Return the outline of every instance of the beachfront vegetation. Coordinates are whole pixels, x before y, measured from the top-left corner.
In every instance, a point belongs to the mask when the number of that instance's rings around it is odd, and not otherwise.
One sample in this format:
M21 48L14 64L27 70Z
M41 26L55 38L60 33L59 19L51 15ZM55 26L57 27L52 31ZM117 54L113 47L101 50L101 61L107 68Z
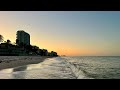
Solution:
M0 37L0 42L1 42L5 41L2 39L4 38L1 34Z
M13 43L13 45L9 39L7 41L4 41L3 38L2 34L1 36L0 34L0 42L4 42L3 41L5 42L3 43L1 43L0 46L0 55L33 55L48 56L58 56L56 52L52 51L50 52L49 53L47 49L41 49L37 46L35 45L27 45L22 42L19 44L18 45L19 40L17 39L16 38L16 43Z

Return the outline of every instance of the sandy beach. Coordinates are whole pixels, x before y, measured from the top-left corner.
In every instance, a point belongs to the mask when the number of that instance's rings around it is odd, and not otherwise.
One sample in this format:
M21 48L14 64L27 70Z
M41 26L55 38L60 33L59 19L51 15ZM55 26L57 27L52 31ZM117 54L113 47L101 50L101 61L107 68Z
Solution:
M0 56L0 70L3 69L11 68L19 66L31 64L35 64L39 63L43 61L47 58L52 58L48 56Z

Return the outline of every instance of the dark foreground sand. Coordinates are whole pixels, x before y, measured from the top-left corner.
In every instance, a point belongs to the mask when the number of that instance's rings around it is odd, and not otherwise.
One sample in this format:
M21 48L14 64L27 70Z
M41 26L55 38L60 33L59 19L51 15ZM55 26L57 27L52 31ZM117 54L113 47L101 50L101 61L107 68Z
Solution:
M41 62L48 58L52 58L53 57L43 56L0 56L0 71L2 69L11 68L24 65L32 64L36 64Z

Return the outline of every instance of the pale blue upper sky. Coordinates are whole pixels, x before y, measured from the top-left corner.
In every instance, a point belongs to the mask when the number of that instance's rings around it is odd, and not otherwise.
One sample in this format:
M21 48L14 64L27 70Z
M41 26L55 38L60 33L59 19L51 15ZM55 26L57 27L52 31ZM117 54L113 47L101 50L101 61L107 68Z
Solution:
M69 56L69 49L71 53L72 51L77 52L76 55L120 55L120 12L118 11L22 11L16 11L2 12L1 10L0 15L0 19L2 19L2 21L0 21L0 23L3 23L10 26L7 27L11 29L7 30L1 31L6 33L10 31L16 33L17 30L22 29L31 34L31 44L35 44L43 48L48 48L48 50L55 50L61 53L62 51L58 50L59 49L63 50L63 52L66 50L66 52ZM14 38L13 41L15 39L15 35L14 34ZM61 46L65 44L65 47Z

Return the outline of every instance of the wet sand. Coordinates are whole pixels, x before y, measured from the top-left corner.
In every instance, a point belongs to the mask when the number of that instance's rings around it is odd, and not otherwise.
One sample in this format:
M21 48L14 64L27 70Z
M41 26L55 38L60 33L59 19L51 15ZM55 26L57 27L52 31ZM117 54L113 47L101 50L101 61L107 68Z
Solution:
M32 64L36 64L41 62L48 58L52 58L53 57L45 56L0 56L0 70L3 69L11 68L24 65Z

